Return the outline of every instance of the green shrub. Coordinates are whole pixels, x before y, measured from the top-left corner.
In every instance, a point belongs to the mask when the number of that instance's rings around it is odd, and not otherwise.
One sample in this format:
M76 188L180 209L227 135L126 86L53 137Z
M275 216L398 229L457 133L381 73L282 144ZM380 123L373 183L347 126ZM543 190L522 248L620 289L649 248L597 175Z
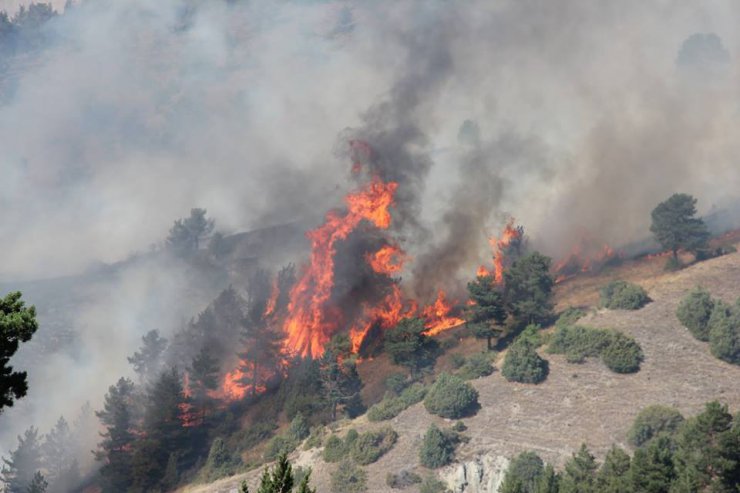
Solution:
M422 478L414 472L404 470L398 473L388 473L386 477L386 484L393 489L404 489L416 484L422 483Z
M638 285L619 280L617 281L612 281L601 289L601 306L610 309L614 309L635 310L640 308L650 301L646 291Z
M502 493L511 493L518 492L525 493L538 491L538 484L543 474L545 466L541 458L534 452L529 451L521 453L513 459L511 461L504 477L504 480L499 490Z
M359 436L359 433L354 428L350 428L347 432L345 436L344 441L346 445L348 450L351 445L356 441Z
M453 355L452 353L450 360L451 364L454 369L458 369L460 368L465 364L466 360L465 356L459 353L454 353Z
M441 481L434 476L430 475L425 477L423 481L420 486L419 493L446 493L449 491L446 484Z
M294 451L298 447L298 442L291 437L284 435L277 435L269 441L262 457L267 461L271 461L283 454L288 454Z
M367 414L368 420L374 422L386 420L394 418L407 408L423 400L427 392L427 388L422 384L416 383L403 390L398 397L387 397L377 404L371 407Z
M579 308L573 307L569 307L561 313L556 322L556 326L570 326L575 324L578 320L586 315L585 311Z
M236 468L242 462L229 451L224 441L221 437L217 437L212 443L206 463L202 473L203 479L210 482L220 478L232 475L236 472Z
M301 413L298 413L291 422L289 429L287 433L290 438L297 442L300 442L309 436L310 432L308 423L305 419Z
M431 387L424 400L424 405L427 411L431 413L442 417L454 419L464 417L474 410L478 404L478 392L469 384L456 376L445 373L441 373Z
M643 358L643 353L640 346L634 339L619 332L609 329L597 329L580 326L560 326L556 330L549 344L548 352L552 354L565 354L568 362L573 363L581 363L588 357L601 356L603 362L611 370L617 373L632 373L638 371Z
M465 425L463 421L458 420L452 427L453 431L461 433L467 430L467 426Z
M710 293L700 287L696 287L684 297L677 308L676 315L681 324L687 328L696 339L703 341L709 341L709 322L715 303L711 297Z
M404 389L408 387L410 382L406 375L399 373L395 373L388 377L385 381L385 385L387 389L397 395L399 395Z
M541 346L543 342L543 338L541 332L541 326L534 324L530 324L517 336L516 341L525 341L531 344L535 347Z
M369 431L362 434L357 437L352 444L350 450L350 456L358 465L367 465L377 461L379 458L390 450L396 442L398 437L397 433L391 427L386 427L376 431Z
M432 423L428 429L423 439L419 453L420 463L424 466L432 469L442 467L450 463L453 459L455 447L455 443L450 434L445 433Z
M716 303L709 322L709 343L711 353L716 357L727 362L735 364L740 364L740 299L735 306L731 307L723 302L719 301Z
M609 369L616 373L634 373L639 371L640 364L644 358L641 348L635 340L620 333L615 332L606 348L601 353L602 360Z
M636 447L640 447L656 436L667 433L672 434L677 431L679 427L683 422L684 418L678 410L672 407L660 405L652 405L643 409L636 417L628 433L628 439L631 444Z
M345 442L336 435L331 435L327 440L324 446L323 457L324 461L329 463L338 462L344 458L348 452Z
M350 461L343 461L331 475L331 489L332 493L361 493L367 491L367 475L365 471Z
M457 375L466 380L470 380L490 375L494 372L494 368L490 361L492 356L490 352L487 353L478 353L470 356L461 368Z
M504 363L502 367L502 375L509 381L536 384L544 381L547 376L549 370L547 361L539 356L534 345L525 340L514 342L509 349L505 357Z
M315 426L310 429L309 435L305 443L304 447L306 450L314 448L320 447L323 441L326 431L325 426Z

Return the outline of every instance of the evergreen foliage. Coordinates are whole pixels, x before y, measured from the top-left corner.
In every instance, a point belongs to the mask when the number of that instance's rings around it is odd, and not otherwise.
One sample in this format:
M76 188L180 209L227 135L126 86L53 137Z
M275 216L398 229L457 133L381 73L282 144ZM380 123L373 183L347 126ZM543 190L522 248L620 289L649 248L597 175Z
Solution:
M426 328L422 319L418 318L407 318L402 320L393 328L384 333L384 346L393 363L399 365L407 367L413 375L418 375L420 370L434 364L438 351L437 341L425 334Z
M20 292L12 292L0 299L0 415L4 408L13 406L14 401L25 396L28 389L27 372L16 372L10 364L10 360L17 351L20 344L29 341L38 328L36 317L36 311L34 306L26 307Z
M343 461L331 475L331 489L332 493L361 493L367 491L367 473L351 461Z
M650 229L660 244L666 249L671 251L674 259L677 259L677 253L679 249L694 251L704 247L709 237L709 233L703 221L696 217L696 199L689 194L677 193L658 205L651 213L652 221Z
M715 304L709 292L698 286L684 297L677 308L676 315L679 320L692 334L698 340L705 341L709 341L709 323Z
M596 479L596 490L600 493L625 493L630 491L630 487L629 474L631 462L630 456L622 449L616 446L613 446L607 453L604 462L599 470Z
M472 380L493 374L494 368L491 362L491 357L490 353L478 353L470 356L465 362L457 373L457 375L466 380Z
M581 363L588 357L601 356L604 363L611 370L618 373L632 373L639 371L640 365L644 357L639 344L632 338L611 329L597 329L580 326L563 326L557 327L555 332L549 343L548 352L552 354L565 354L568 361L572 363Z
M466 416L475 411L478 404L478 392L468 383L456 376L445 373L441 373L437 378L424 399L424 405L427 411L433 414L446 418L456 419Z
M601 299L600 303L602 307L610 309L637 310L642 307L650 301L646 291L641 287L635 284L620 280L616 280L609 283L601 289L600 293Z
M18 441L18 445L16 449L10 452L9 458L3 458L2 470L0 472L0 481L4 484L5 491L9 493L24 493L29 490L34 482L35 477L42 467L42 460L41 443L38 434L38 429L31 427L25 431L23 435L17 437Z
M423 466L434 469L445 466L451 462L454 456L455 447L455 443L449 433L446 433L439 429L435 424L431 424L424 436L419 453L420 462Z
M176 220L170 230L166 240L167 247L179 256L186 256L195 252L200 248L202 241L210 235L214 228L215 224L214 220L206 218L207 210L199 208L193 208L190 212L190 216L186 218Z
M370 407L367 414L368 420L373 421L381 421L394 418L407 408L423 400L428 391L427 387L420 383L415 383L402 391L400 395L396 396L392 396L386 395L382 401Z
M566 462L560 481L559 493L596 493L595 485L596 481L596 473L598 466L593 455L592 455L584 443L577 453L573 455L571 459Z
M709 322L709 344L711 353L716 357L727 362L735 364L740 364L740 307L737 302L734 306L730 306L721 301L717 301L712 312Z
M352 443L350 449L350 455L353 461L360 465L367 465L377 461L383 455L389 451L397 441L398 435L391 427L385 427L375 431L370 431L360 434Z
M523 340L517 340L509 349L505 357L501 372L504 377L509 381L524 383L536 384L545 380L549 371L549 367L547 361L540 357L536 350L535 345L525 339Z
M115 385L110 387L105 397L103 410L95 413L99 419L104 430L101 434L102 440L95 454L97 460L103 462L100 471L102 479L102 488L104 493L115 493L128 490L131 484L132 468L132 446L134 439L134 384L129 380L122 378Z
M535 452L523 452L511 461L504 477L504 481L499 489L499 493L538 493L538 484L544 472L544 464L541 458Z
M636 447L640 447L655 437L665 434L671 435L675 433L683 422L684 418L678 410L672 407L660 405L652 405L643 409L636 417L628 433L628 439L631 444Z
M507 302L516 322L521 326L529 324L543 324L551 319L553 306L552 301L552 289L554 285L554 279L550 273L551 259L537 252L533 252L515 260L510 269L504 272L504 281L505 287L504 296Z
M467 325L476 338L487 340L487 349L492 350L492 339L502 331L502 327L507 317L503 294L494 283L494 279L490 276L480 276L475 280L468 283L467 287L469 295L469 299L472 303L466 313Z
M142 337L142 345L140 350L136 352L132 356L127 358L130 363L139 377L140 382L148 382L159 375L163 363L162 356L167 347L168 343L166 339L159 336L159 332L155 329L150 331Z

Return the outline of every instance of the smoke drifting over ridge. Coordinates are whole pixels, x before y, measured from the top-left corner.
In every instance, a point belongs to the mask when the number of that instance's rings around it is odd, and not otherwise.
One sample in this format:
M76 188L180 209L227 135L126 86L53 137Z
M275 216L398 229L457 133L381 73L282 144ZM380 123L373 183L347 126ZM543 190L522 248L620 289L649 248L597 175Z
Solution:
M172 221L194 206L205 207L223 230L236 231L290 221L313 227L350 187L348 140L364 140L373 149L366 166L399 185L393 225L413 259L411 287L420 296L431 296L439 284L470 275L488 252L486 236L499 230L507 213L517 217L537 247L554 256L569 248L582 227L616 246L644 235L653 205L676 190L694 193L704 209L738 194L738 73L734 2L622 3L615 5L571 1L447 2L210 2L200 5L182 0L89 1L50 23L51 48L12 62L0 77L0 147L3 261L0 267L2 280L41 278L79 272L93 262L115 262L162 239ZM143 332L159 327L166 336L180 320L196 314L208 296L192 296L202 304L173 304L192 281L168 265L125 274L90 297L70 324L85 334L80 358L62 354L33 371L28 407L47 395L44 408L34 406L33 422L46 427L61 413L74 414L83 395L95 402L127 367L125 357L134 351ZM731 58L710 69L700 60L678 63L682 42L695 32L717 32ZM465 120L476 122L480 136L467 144L458 142L459 129ZM12 424L0 443L28 423L15 409L0 417ZM69 370L75 382L58 380ZM58 391L71 384L75 393ZM156 293L155 301L138 293Z

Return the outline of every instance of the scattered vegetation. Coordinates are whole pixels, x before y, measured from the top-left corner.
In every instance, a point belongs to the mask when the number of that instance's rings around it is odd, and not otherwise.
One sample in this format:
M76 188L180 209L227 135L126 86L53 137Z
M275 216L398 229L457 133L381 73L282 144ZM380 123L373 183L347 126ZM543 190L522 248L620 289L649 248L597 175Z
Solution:
M568 326L575 325L579 319L585 316L586 312L579 308L573 307L569 307L560 314L556 322L556 326Z
M372 406L368 411L367 416L369 420L374 422L392 419L409 407L423 400L427 394L428 388L420 383L415 383L403 390L399 396L386 395L382 401Z
M370 431L360 434L353 442L350 448L350 455L353 461L360 465L367 465L376 461L391 449L396 442L398 437L397 433L391 427L386 427L375 431Z
M660 405L653 405L645 408L637 415L628 434L628 439L631 445L639 448L655 437L666 434L671 435L677 431L680 425L684 422L684 418L678 410L672 407Z
M641 287L635 284L619 280L611 282L602 288L600 292L601 299L600 303L602 307L610 309L637 310L642 307L650 301L646 291Z
M384 346L393 363L407 367L413 376L418 375L421 370L434 364L438 353L438 341L424 334L426 330L423 320L419 318L408 318L402 320L393 328L384 333Z
M427 475L424 479L420 486L419 493L446 493L449 491L445 483L444 483L432 475Z
M527 339L518 340L511 346L506 354L502 370L502 375L509 381L536 384L545 380L549 371L548 362L539 356L534 345Z
M575 363L582 363L586 358L600 356L607 367L616 373L633 373L638 371L643 358L643 353L638 343L632 338L611 329L597 329L580 326L558 326L549 344L548 351L553 354L565 354L568 362Z
M431 424L424 436L419 453L420 462L424 466L433 469L442 467L450 463L454 456L456 441L456 437L449 433L439 429L435 424Z
M493 374L494 368L491 362L491 353L477 353L479 354L474 354L467 358L456 374L466 380L472 380Z
M478 392L468 383L463 380L459 377L445 373L441 373L431 387L424 400L424 405L427 411L431 413L442 417L454 419L464 417L473 412L478 405Z
M332 493L361 493L367 491L367 473L361 468L351 461L347 460L338 465L337 469L331 474L331 489Z
M679 320L692 334L698 340L705 341L709 341L709 323L715 304L709 292L698 286L684 297L677 308L676 315Z
M324 446L323 457L325 462L338 462L346 458L350 452L355 441L358 439L359 435L357 431L353 429L349 429L343 440L338 435L333 434L328 437Z
M295 490L296 493L316 493L315 489L310 487L309 484L311 473L310 469L304 473L298 468L294 471L285 454L278 456L275 466L271 469L266 467L261 477L258 493L291 493ZM249 489L245 480L240 484L239 493L249 493ZM298 483L297 488L294 483Z
M545 475L545 465L541 458L534 452L523 452L516 457L511 461L504 477L504 480L499 490L499 493L537 493L541 491L551 491L548 489L540 489Z

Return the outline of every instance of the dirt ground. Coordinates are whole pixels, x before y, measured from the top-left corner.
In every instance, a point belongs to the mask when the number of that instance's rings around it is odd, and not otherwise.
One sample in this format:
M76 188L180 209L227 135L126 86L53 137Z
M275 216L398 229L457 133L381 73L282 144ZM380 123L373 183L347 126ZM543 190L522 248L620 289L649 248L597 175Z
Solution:
M697 264L675 273L663 273L664 257L630 262L599 275L572 279L557 287L556 300L559 310L568 306L587 306L590 312L581 322L592 326L613 328L632 335L643 348L645 359L639 372L632 375L619 375L611 372L597 360L590 360L583 364L568 364L562 355L542 354L550 363L550 373L546 381L538 385L507 383L498 371L490 376L472 382L479 391L481 408L475 416L465 419L470 442L459 447L456 458L463 461L483 452L510 457L524 450L535 450L546 460L560 466L584 442L598 456L602 456L613 443L626 447L626 433L637 412L646 405L661 404L674 406L687 416L702 410L705 402L716 399L728 404L733 411L740 410L740 367L721 362L709 353L708 345L693 339L675 318L675 308L684 294L698 284L704 286L715 296L731 301L740 295L740 254L736 253ZM431 422L448 427L452 422L429 415L420 403L388 422L370 423L363 417L341 426L345 429L351 425L360 431L389 424L399 433L399 440L393 449L376 463L366 467L369 492L392 492L385 482L386 474L412 468L423 476L428 473L418 464L418 449L423 435ZM644 286L653 301L638 311L615 311L596 309L599 287L615 278L630 280ZM329 492L330 473L338 466L324 463L315 451L295 453L296 463L314 466L313 483L319 492ZM187 489L194 493L235 491L236 486L244 477L254 483L258 471L247 475Z

